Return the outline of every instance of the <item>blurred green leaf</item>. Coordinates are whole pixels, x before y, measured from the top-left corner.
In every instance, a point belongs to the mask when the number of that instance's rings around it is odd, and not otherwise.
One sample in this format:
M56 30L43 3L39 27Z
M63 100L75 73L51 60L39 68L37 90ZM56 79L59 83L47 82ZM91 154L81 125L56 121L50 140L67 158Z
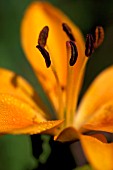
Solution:
M72 170L94 170L89 166L91 165L85 165L81 167L78 167Z
M30 137L26 135L27 136L23 135L14 136L10 135L3 135L5 136L0 136L0 170L31 170L37 166L37 163L35 159L32 154L32 151Z
M43 151L40 156L39 159L39 160L42 164L46 163L47 160L51 152L51 149L49 144L50 136L48 135L42 135L41 138L43 140L42 147Z

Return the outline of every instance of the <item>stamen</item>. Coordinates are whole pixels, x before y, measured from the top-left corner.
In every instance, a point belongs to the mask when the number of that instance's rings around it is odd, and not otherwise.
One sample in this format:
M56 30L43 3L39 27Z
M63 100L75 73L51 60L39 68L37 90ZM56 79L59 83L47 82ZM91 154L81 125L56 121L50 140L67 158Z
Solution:
M43 47L39 45L37 45L36 48L38 48L45 60L45 61L47 68L50 67L51 63L50 56L46 49Z
M95 35L94 44L94 48L95 48L99 47L102 43L104 39L104 31L103 27L99 26L97 26L95 30Z
M56 97L58 97L58 109L57 106L56 98L54 98L53 103L54 104L55 102L56 108L56 109L60 110L57 112L59 113L58 116L60 119L63 119L64 102L63 97L64 99L64 87L61 86L58 74L58 70L57 72L54 62L54 60L51 61L50 59L51 53L51 49L49 49L48 45L46 43L48 37L49 27L47 26L45 26L41 31L39 35L38 41L38 45L36 47L41 53L45 60L46 65L48 68L49 66L51 70L56 81L57 87L57 92L54 92L58 94L57 95ZM45 48L46 45L46 50Z
M75 113L76 112L72 113L72 108L73 96L73 92L75 92L76 87L76 83L78 80L77 78L79 74L79 71L77 75L76 69L79 70L75 67L70 66L75 64L78 57L78 52L76 44L72 41L67 41L66 43L67 57L67 61L68 61L71 63L69 65L68 62L67 63L67 75L66 90L66 102L64 118L66 119L65 124L65 126L72 124L73 120L72 121L73 117L73 113L74 115ZM71 60L70 58L71 55Z
M85 47L86 47L85 51L85 55L88 57L90 57L94 51L94 40L92 35L91 34L87 34Z
M78 51L76 45L73 41L69 41L71 48L71 57L69 62L70 66L72 66L76 63L78 56Z
M48 26L45 26L41 31L39 35L38 42L38 43L40 46L45 47L48 36L49 28Z
M75 41L75 39L72 32L71 28L65 23L62 23L62 26L64 31L67 35L71 41Z

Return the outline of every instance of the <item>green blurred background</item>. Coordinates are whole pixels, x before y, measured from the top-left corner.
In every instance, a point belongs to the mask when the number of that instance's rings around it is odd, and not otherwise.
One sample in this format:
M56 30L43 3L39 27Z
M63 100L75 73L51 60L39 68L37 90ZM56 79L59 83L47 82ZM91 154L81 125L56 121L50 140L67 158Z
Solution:
M69 145L65 144L54 143L51 138L49 144L47 144L49 138L45 137L41 137L40 135L30 136L25 135L21 136L15 136L7 135L0 137L0 170L22 170L43 169L52 169L51 161L55 163L57 168L58 163L64 164L63 169L68 166L71 170L76 165L72 156L69 149ZM90 31L97 25L103 25L105 32L105 38L102 46L98 48L89 61L87 65L86 74L84 85L81 93L81 97L90 83L94 78L100 71L113 63L113 0L48 0L53 4L63 10L80 28L83 32L84 36ZM37 83L35 76L34 76L21 48L20 39L20 25L21 21L24 11L31 0L1 0L0 3L0 66L10 69L23 76L30 81L30 82L36 89L39 93L46 104L50 106L41 88ZM46 163L45 162L46 157L51 153ZM41 152L44 157L39 159ZM52 152L50 153L50 148L52 148ZM67 166L66 161L68 164Z

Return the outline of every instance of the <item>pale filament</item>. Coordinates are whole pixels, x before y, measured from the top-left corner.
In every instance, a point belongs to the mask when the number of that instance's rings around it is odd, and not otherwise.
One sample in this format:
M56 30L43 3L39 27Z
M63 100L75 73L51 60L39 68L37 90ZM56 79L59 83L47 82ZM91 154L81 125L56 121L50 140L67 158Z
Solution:
M61 86L59 79L58 74L55 68L56 68L53 60L52 60L52 56L51 58L52 62L51 63L50 67L55 78L57 85L57 95L56 95L58 98L58 108L57 112L58 116L58 119L64 119L64 114L63 116L64 110L64 96L62 88L62 84ZM51 57L51 51L46 43L46 47L49 52L49 53Z
M83 75L86 63L87 63L88 58L86 56L83 61L81 69L80 68L78 75L77 73L77 77L75 77L75 72L76 62L74 66L70 66L68 63L67 67L67 84L66 99L66 126L72 125L75 114L75 112L77 105L79 92L82 82ZM68 61L69 61L71 53L71 50L68 43L67 48L67 55Z

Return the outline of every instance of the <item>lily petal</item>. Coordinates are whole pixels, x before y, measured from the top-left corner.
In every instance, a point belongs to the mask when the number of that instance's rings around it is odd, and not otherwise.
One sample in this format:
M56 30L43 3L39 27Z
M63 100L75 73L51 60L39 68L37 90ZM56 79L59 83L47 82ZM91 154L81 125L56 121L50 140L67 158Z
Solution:
M32 109L32 107L30 107L30 105L21 99L21 100L9 94L1 93L0 94L0 132L2 133L7 132L14 129L23 128L30 125L34 124L41 121L45 121L45 119L40 115L42 114L37 113L36 110Z
M94 114L95 115L90 118L92 119L89 119L87 123L83 126L83 128L93 130L97 130L109 132L113 133L113 100L110 101L100 107Z
M0 76L1 80L0 85L0 93L7 93L16 97L17 99L18 97L21 101L21 99L28 103L31 107L36 109L40 111L43 115L44 116L46 116L45 113L48 113L47 108L46 108L41 100L41 99L35 91L27 81L23 78L15 73L11 71L6 69L0 68Z
M107 141L106 137L102 134L98 133L100 134L97 133L97 134L88 135L93 137L104 143L107 143Z
M45 131L54 127L58 126L62 121L46 121L40 113L36 110L31 107L30 106L29 104L24 101L14 97L14 96L7 94L0 93L0 133L3 134L13 133L15 134L34 133L40 133L43 131Z
M101 141L94 137L90 136L81 135L80 138L83 149L86 156L89 162L92 166L94 169L98 170L102 169L103 170L112 170L113 168L113 143L105 143Z
M113 74L113 66L111 66L104 70L94 81L88 89L81 102L78 109L77 115L75 116L75 120L74 124L77 129L81 128L84 124L88 123L88 122L92 116L93 117L96 113L100 109L101 112L103 107L104 108L103 104L104 105L105 103L105 107L108 101L112 101L113 99L113 79L111 78ZM105 112L104 110L103 116L105 119ZM111 114L109 111L111 120L112 122ZM102 115L102 111L100 114ZM108 111L107 114L108 116Z
M59 126L62 124L63 120L56 120L54 121L45 121L37 123L38 124L31 125L21 129L13 129L15 130L8 132L11 134L31 134L29 135L36 134L42 134L55 135L56 132Z
M53 68L54 68L57 75L60 83L62 87L66 87L67 67L67 61L66 46L66 42L68 38L65 34L62 29L62 23L66 23L70 26L75 37L77 42L77 46L79 53L80 56L84 56L80 59L81 62L85 56L83 55L84 51L84 43L83 38L79 30L61 11L54 7L50 4L46 2L33 2L28 8L25 13L22 23L21 31L22 45L26 55L28 59L32 65L36 74L42 85L47 94L50 98L56 109L58 105L57 96L58 96L57 87L58 86L52 69L51 68L51 67L47 69L43 58L39 51L36 48L38 36L43 27L46 25L50 28L49 36L48 36L46 49L49 51L51 57L52 63Z
M63 130L57 135L54 137L54 141L55 140L62 142L70 142L74 141L78 139L78 133L75 128L70 126L71 127L68 127Z

